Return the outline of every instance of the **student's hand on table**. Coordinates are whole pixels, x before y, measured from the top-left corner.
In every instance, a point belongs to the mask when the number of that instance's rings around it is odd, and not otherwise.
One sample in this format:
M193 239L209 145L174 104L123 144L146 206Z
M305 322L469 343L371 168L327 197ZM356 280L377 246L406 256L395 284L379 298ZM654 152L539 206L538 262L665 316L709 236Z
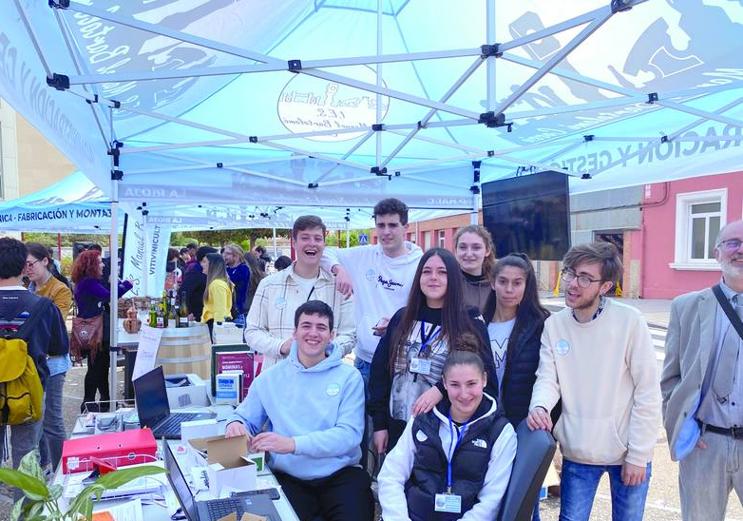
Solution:
M353 290L352 281L346 270L339 264L335 264L331 269L335 277L336 281L336 287L339 292L347 298L353 294Z
M622 467L621 475L622 481L625 486L634 486L642 484L646 478L646 467L635 465L625 462Z
M373 444L378 455L386 453L389 437L388 430L381 430L373 432Z
M527 417L527 425L532 431L537 430L542 430L551 431L553 426L550 414L543 407L537 406L530 411Z
M244 436L250 436L246 428L242 422L238 421L234 421L229 423L226 427L225 432L225 437L228 438Z
M415 415L424 414L432 410L441 400L444 397L437 387L433 386L422 394L414 403L412 413Z
M289 454L294 452L296 448L294 438L284 436L271 432L264 432L255 436L250 443L250 448L252 452L266 451L281 454Z

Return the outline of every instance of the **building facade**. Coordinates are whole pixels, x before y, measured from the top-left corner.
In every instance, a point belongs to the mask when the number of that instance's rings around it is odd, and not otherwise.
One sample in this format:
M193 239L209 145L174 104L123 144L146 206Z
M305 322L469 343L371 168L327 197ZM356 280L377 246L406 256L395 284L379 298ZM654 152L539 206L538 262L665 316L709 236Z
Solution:
M711 286L720 280L721 273L714 255L715 240L721 227L730 222L743 218L743 172L734 172L590 193L570 195L570 224L572 245L601 239L614 243L623 255L624 271L620 284L622 295L632 298L670 299L687 292ZM470 224L469 213L456 216L409 224L408 239L424 248L441 247L454 251L453 237L459 227ZM537 261L535 267L541 290L555 291L561 266L556 261Z
M32 193L48 186L64 178L75 170L74 165L50 143L6 102L0 98L0 200L11 200Z

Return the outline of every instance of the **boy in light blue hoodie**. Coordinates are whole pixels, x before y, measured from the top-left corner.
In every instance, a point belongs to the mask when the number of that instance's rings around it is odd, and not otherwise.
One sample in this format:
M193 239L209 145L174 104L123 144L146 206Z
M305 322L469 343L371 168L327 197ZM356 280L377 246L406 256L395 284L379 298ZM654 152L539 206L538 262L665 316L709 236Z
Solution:
M374 515L369 476L360 466L365 401L363 381L358 371L342 361L342 350L333 343L333 311L326 303L315 300L303 304L296 309L294 338L289 357L259 375L251 386L248 396L237 408L226 429L226 437L247 435L251 450L270 452L269 465L301 520L309 520L319 516L328 521L360 520L371 521Z

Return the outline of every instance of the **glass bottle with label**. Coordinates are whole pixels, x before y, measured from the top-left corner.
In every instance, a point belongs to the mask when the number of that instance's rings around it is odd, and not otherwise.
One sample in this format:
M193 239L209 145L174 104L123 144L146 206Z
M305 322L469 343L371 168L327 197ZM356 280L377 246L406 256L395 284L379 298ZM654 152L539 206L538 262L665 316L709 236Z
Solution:
M148 325L151 327L157 327L157 313L156 306L153 302L150 307L149 314L149 318Z
M188 327L189 323L189 312L188 308L186 292L181 292L181 299L178 314L179 327Z

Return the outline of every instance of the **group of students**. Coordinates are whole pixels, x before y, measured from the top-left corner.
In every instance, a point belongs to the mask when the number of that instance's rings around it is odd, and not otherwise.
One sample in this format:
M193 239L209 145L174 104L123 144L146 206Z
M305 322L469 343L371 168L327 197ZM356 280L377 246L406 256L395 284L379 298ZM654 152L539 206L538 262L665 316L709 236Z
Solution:
M246 320L246 341L265 356L264 368L227 428L227 436L248 435L252 449L271 452L270 464L301 519L372 519L373 506L369 497L369 475L360 469L360 458L368 445L386 457L378 477L379 501L385 521L416 519L495 519L508 483L517 445L514 427L525 419L531 429L554 429L566 458L563 474L561 519L588 519L599 477L609 472L616 519L641 520L660 413L660 395L652 343L647 326L638 310L605 298L623 269L617 249L606 242L575 246L564 258L562 275L568 308L552 316L539 302L536 277L529 258L517 252L495 259L491 235L480 225L467 226L456 233L454 253L438 247L425 252L407 240L407 207L398 199L383 199L374 208L378 244L344 249L325 248L325 226L318 216L304 216L296 220L291 235L297 258L290 268L262 279ZM353 349L357 371L351 372L339 360ZM370 416L373 434L367 433L366 413ZM539 519L538 503L532 517Z

